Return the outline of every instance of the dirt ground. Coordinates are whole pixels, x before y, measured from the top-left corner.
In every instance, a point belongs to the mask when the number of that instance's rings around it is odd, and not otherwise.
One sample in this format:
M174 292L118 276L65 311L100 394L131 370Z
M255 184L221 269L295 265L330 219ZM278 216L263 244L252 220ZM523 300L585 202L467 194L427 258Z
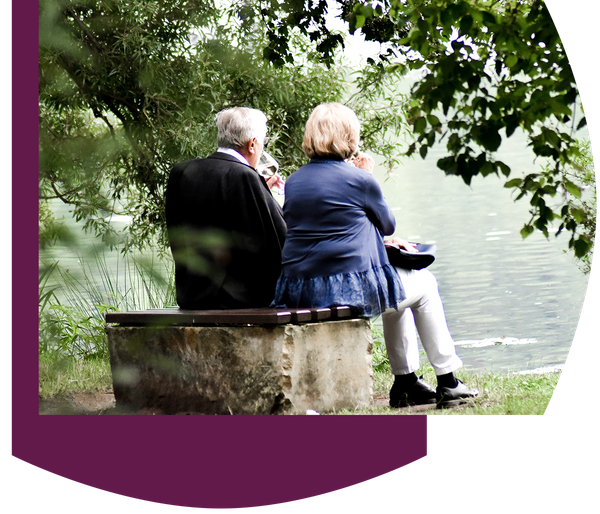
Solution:
M96 392L77 392L58 397L52 397L39 400L39 413L51 415L56 414L72 414L76 415L89 414L100 414L109 409L115 409L116 405L114 394L110 391L100 391Z
M83 391L70 393L60 397L55 397L40 399L39 406L39 413L42 415L112 415L127 414L148 415L161 414L161 412L146 410L134 412L116 405L114 394L110 391L105 391L89 392ZM387 407L389 404L389 396L375 395L373 399L373 407ZM412 414L424 413L428 410L435 407L435 405L423 405L419 406L408 407ZM182 412L181 415L190 414L195 414L188 412ZM406 409L399 409L400 412Z

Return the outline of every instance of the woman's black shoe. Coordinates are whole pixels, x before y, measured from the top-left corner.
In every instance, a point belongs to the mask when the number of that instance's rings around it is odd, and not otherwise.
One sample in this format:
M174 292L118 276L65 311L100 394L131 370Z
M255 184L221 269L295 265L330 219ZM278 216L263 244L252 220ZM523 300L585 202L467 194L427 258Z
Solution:
M457 384L454 388L442 387L437 387L437 396L436 400L439 408L464 403L467 399L476 397L478 394L478 390L469 388L461 381L457 379Z
M395 408L405 407L411 405L417 405L434 403L436 399L436 390L432 388L429 384L422 380L422 376L417 379L417 382L405 390L401 390L398 384L394 383L390 391L390 407Z

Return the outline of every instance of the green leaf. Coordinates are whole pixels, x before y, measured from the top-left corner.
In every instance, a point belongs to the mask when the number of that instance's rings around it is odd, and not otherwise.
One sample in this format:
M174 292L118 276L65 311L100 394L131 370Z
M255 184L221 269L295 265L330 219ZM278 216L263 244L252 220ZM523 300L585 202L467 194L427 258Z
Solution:
M587 254L591 248L591 244L583 237L585 236L581 236L574 242L573 247L576 257L580 258Z
M455 175L457 170L457 166L456 162L454 158L450 156L437 160L437 167L444 171L447 174L451 174Z
M435 127L440 125L441 124L439 120L439 118L434 115L429 114L428 116L427 114L427 120L432 127Z
M492 163L486 160L481 167L480 172L482 176L487 176L497 171Z
M473 24L474 21L472 16L468 15L464 16L463 16L461 20L459 25L460 31L463 34L467 34L470 30L472 28Z
M500 169L503 175L507 177L509 176L511 172L511 168L507 165L504 163L500 161L497 161L496 164Z
M566 180L565 179L564 184L564 185L566 189L569 193L577 198L581 198L581 189L575 184L570 181Z
M499 147L502 141L502 139L498 131L495 127L488 125L484 125L482 128L479 139L481 143L487 150L492 151L496 151Z
M587 125L587 122L585 117L583 117L579 122L576 129L578 130L582 128Z
M514 54L511 54L506 58L505 63L508 68L512 68L517 64L519 59L518 55Z
M449 28L452 24L453 20L449 9L442 9L440 12L440 21L442 25L446 28Z
M427 123L426 119L424 117L420 117L415 121L414 126L414 131L422 135L425 131Z
M560 139L558 135L554 131L550 130L544 130L545 141L546 140L552 146L557 149L561 148L560 147Z
M372 18L373 16L373 8L372 6L367 4L368 5L365 5L361 6L361 14L367 18Z
M516 129L519 125L519 121L516 115L512 114L511 115L505 116L503 120L505 127L506 136L509 137L514 133Z
M534 230L533 226L529 225L525 225L521 230L520 233L523 239L527 238L530 235L534 232Z
M570 213L575 220L579 223L583 223L585 222L587 218L587 214L586 213L583 209L577 208L571 208Z
M482 11L483 23L489 28L497 23L495 16L491 13L487 11Z
M521 185L522 181L522 179L518 178L516 178L506 182L504 185L505 188L515 188Z

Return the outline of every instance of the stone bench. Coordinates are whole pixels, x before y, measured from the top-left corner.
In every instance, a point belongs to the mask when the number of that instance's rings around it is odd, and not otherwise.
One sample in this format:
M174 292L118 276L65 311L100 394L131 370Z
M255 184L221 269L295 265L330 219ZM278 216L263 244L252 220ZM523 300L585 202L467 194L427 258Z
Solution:
M372 337L369 319L354 317L348 307L320 309L290 309L184 310L174 307L169 308L106 314L108 343L116 404L138 412L221 414L302 414L311 408L321 413L366 407L372 403Z

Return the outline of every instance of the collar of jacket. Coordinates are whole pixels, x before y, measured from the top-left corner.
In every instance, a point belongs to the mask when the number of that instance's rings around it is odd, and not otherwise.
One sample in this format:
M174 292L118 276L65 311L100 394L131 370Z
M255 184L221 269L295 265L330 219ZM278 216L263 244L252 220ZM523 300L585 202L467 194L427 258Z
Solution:
M218 153L223 153L231 156L235 158L239 161L245 164L249 165L249 163L245 157L239 152L236 150L232 148L218 147L217 152Z

